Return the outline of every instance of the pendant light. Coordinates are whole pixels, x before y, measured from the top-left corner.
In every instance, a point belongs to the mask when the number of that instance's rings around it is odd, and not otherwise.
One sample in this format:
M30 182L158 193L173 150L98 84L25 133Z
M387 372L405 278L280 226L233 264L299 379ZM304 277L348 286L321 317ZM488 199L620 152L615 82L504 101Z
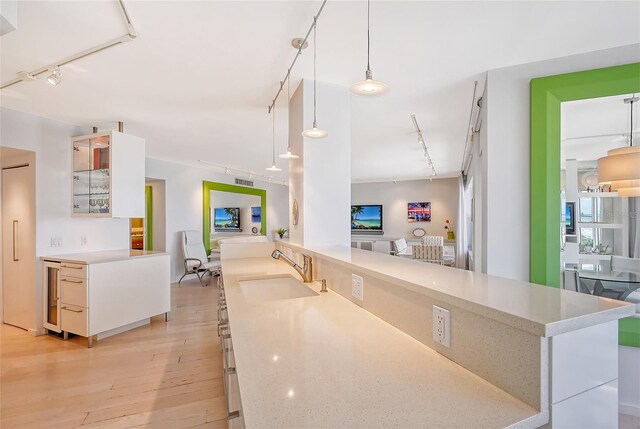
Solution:
M640 98L634 97L623 100L626 104L630 104L630 123L629 146L609 150L606 157L598 159L598 172L599 184L610 185L620 196L627 197L631 197L640 196L640 146L633 146L634 121L633 112L633 106Z
M288 126L288 130L287 134L288 136L288 141L287 152L279 155L279 158L284 159L297 159L300 157L299 156L292 153L291 148L291 141L290 130ZM290 70L288 71L287 86L287 96L288 104L290 101ZM289 126L289 121L288 119L287 123Z
M275 159L275 105L271 112L272 116L272 166L267 168L266 169L266 170L275 172L282 171L282 169L276 166Z
M372 72L370 68L370 0L367 0L367 69L365 75L365 80L354 83L350 88L351 92L357 95L368 96L377 96L382 95L388 91L388 86L381 82L373 80L372 76Z
M324 138L328 136L327 132L317 127L316 112L316 39L317 17L314 17L313 32L314 30L314 42L313 65L313 73L314 77L313 84L313 108L314 116L312 128L303 131L302 136L315 139Z

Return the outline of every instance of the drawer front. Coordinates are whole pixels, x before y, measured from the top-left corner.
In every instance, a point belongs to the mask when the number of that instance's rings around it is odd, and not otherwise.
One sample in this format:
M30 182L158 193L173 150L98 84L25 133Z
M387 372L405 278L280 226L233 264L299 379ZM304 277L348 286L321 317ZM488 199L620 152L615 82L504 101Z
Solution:
M61 304L61 330L86 337L88 336L88 310L85 308L68 304Z
M69 304L82 307L87 307L87 283L86 279L82 279L70 277L66 277L62 276L60 281L61 291L60 297L63 304Z
M60 273L61 277L87 278L87 265L81 264L69 263L63 262L60 266Z

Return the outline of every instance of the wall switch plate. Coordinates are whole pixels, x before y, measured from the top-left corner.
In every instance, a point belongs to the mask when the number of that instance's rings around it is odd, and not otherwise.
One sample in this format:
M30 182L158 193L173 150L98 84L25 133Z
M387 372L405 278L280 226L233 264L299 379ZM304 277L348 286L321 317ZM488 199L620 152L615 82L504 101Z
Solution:
M433 307L433 340L450 349L451 324L450 323L450 311L435 305Z
M87 245L87 237L85 236L81 236L81 244L82 246Z
M364 282L362 277L354 274L352 274L352 296L361 301L365 300L364 299Z

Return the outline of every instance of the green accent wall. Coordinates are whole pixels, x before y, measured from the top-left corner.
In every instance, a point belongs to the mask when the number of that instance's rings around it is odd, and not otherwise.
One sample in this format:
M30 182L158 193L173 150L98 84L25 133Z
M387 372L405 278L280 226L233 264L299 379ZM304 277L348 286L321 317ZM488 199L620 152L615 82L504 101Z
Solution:
M153 250L153 190L152 186L148 185L145 188L146 212L145 217L146 217L145 234L145 250Z
M561 126L560 107L562 102L640 92L640 63L624 65L531 79L531 135L530 210L530 282L560 288L560 226L561 222L560 175L560 136ZM640 319L622 319L620 323L619 344L640 347Z
M261 235L267 235L266 227L267 207L266 190L245 187L215 182L203 181L203 239L206 252L209 256L211 249L210 239L211 229L210 191L218 191L260 196L261 200L262 213L261 230Z

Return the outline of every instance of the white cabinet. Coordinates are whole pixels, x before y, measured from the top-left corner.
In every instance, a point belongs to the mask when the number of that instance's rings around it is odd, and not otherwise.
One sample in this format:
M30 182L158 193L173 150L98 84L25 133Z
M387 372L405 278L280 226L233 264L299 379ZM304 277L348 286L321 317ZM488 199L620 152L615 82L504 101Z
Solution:
M98 133L73 138L72 159L72 215L77 216L131 218L145 217L145 139L113 131L104 133Z
M148 323L150 317L169 312L171 308L170 287L170 255L164 252L134 251L107 251L55 257L43 257L46 266L43 290L45 303L44 310L44 328L57 332L71 333L88 338L89 347L92 347L92 337L97 335L99 339Z

